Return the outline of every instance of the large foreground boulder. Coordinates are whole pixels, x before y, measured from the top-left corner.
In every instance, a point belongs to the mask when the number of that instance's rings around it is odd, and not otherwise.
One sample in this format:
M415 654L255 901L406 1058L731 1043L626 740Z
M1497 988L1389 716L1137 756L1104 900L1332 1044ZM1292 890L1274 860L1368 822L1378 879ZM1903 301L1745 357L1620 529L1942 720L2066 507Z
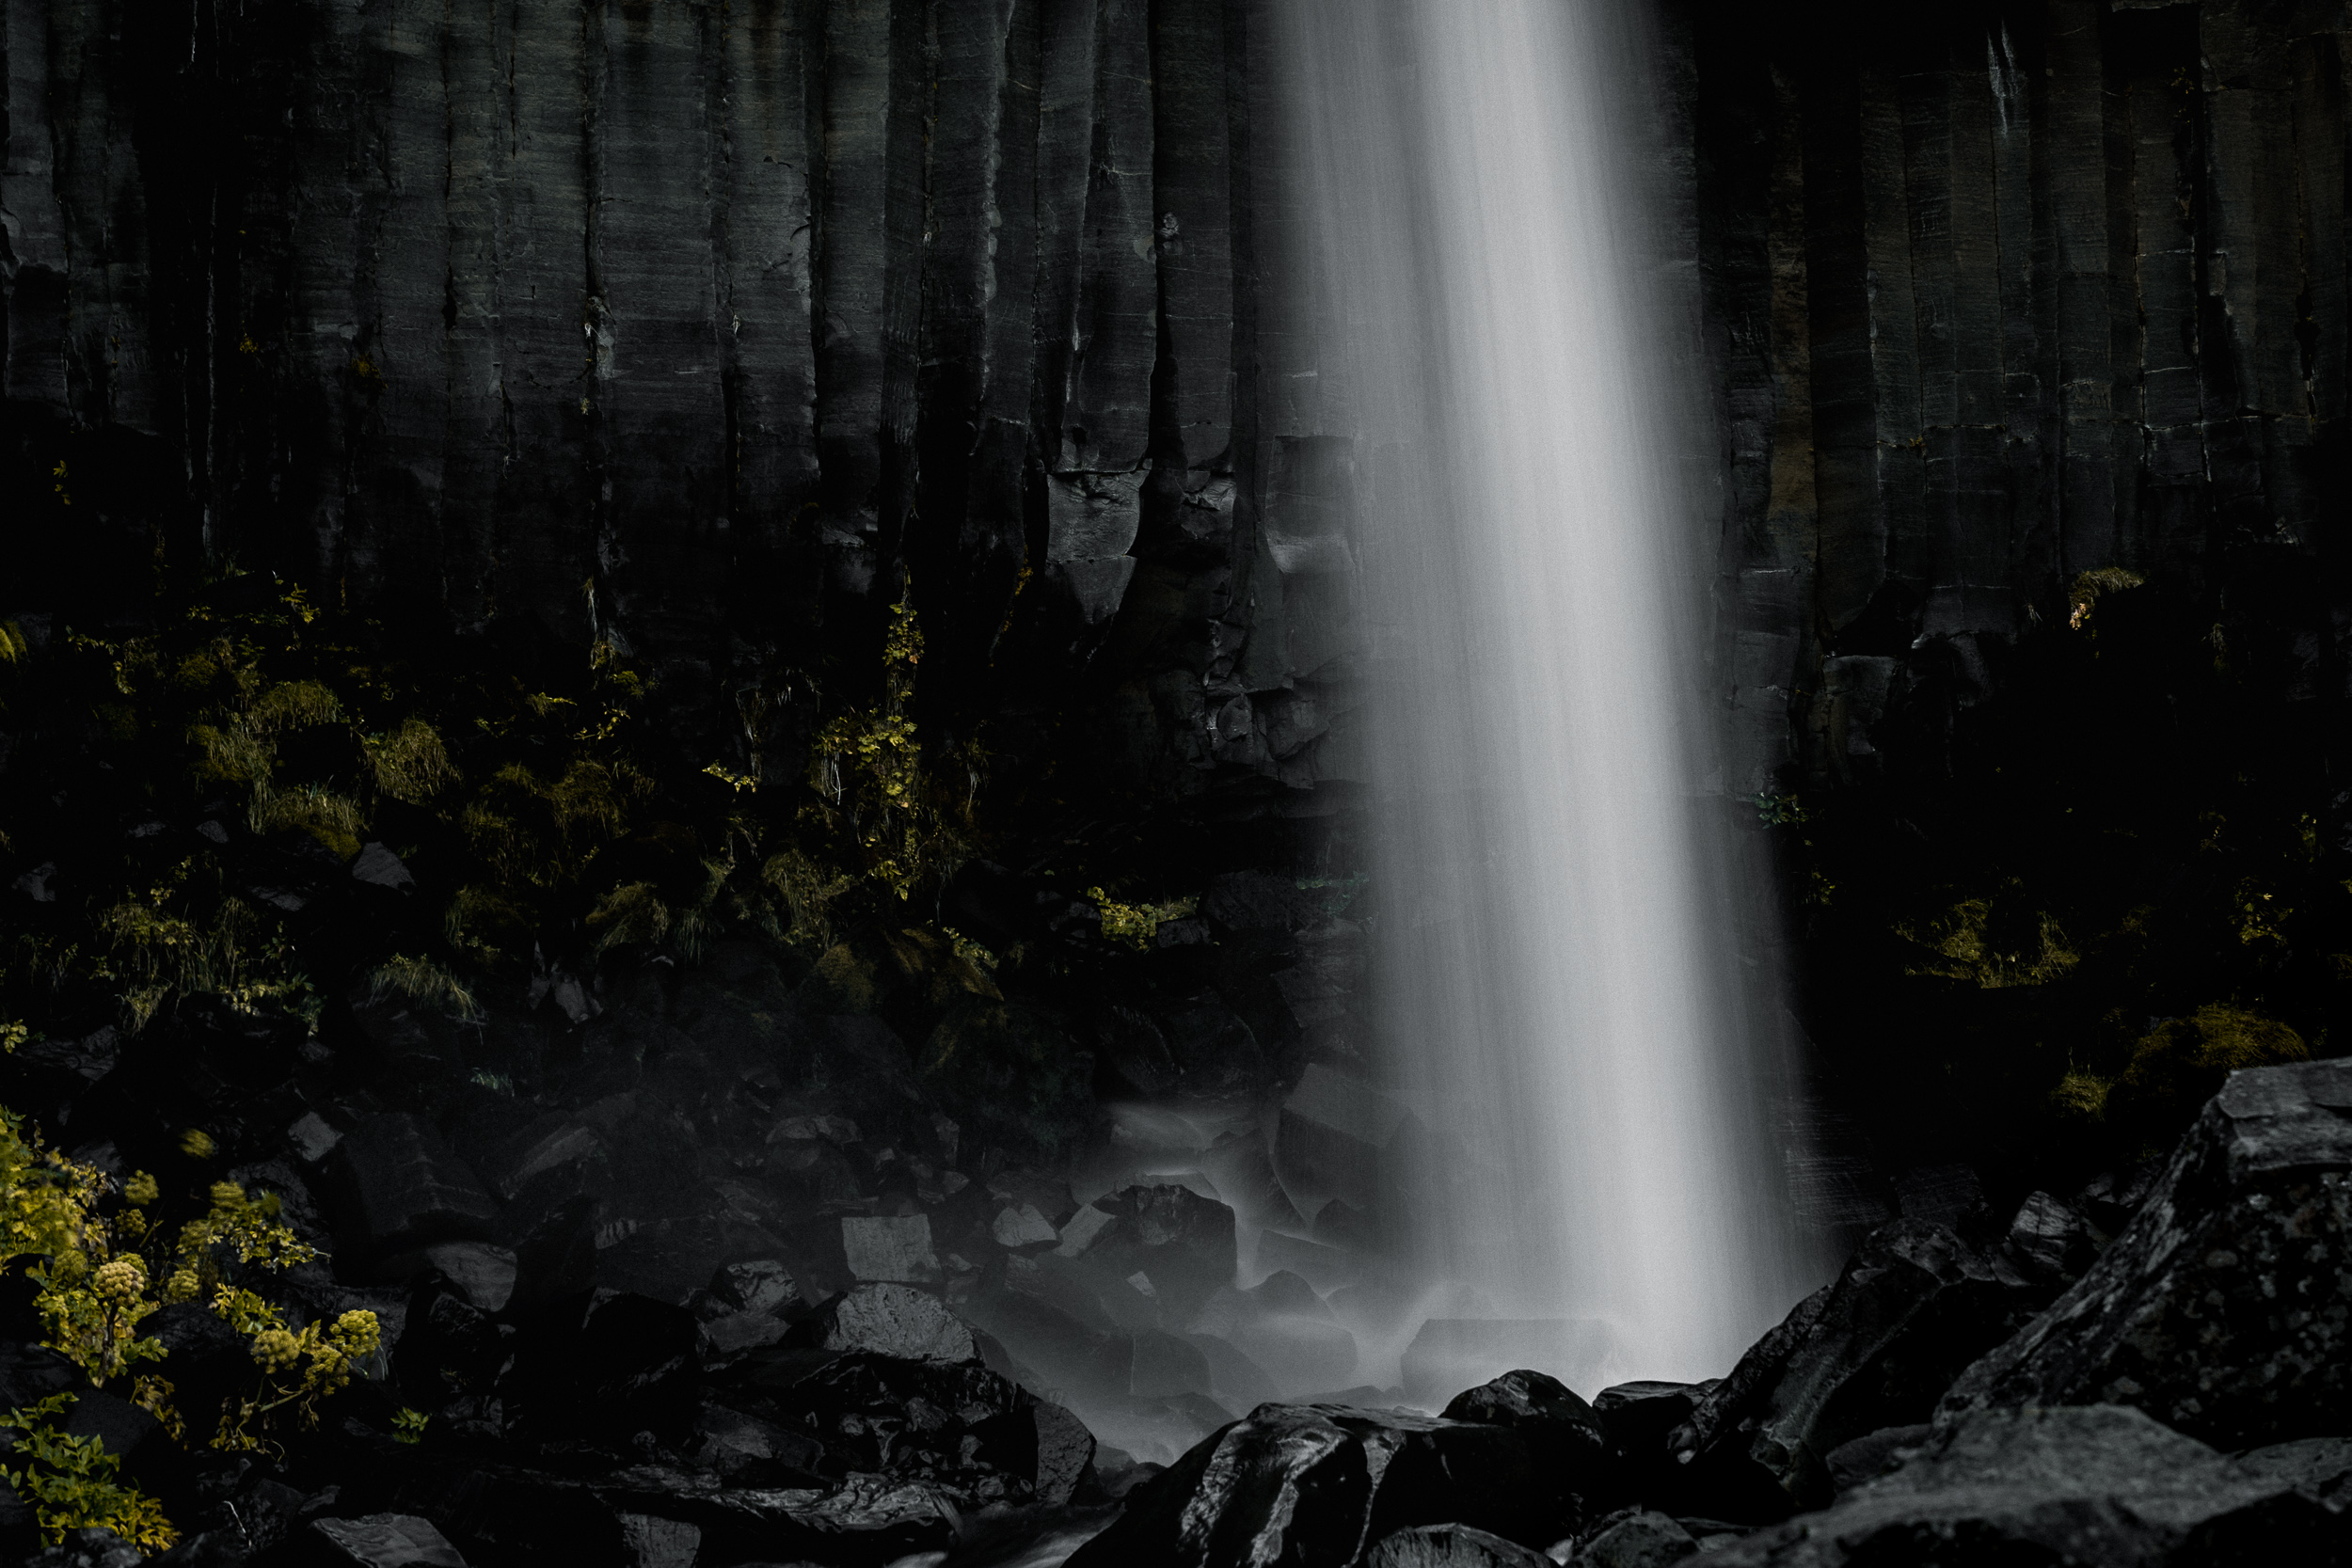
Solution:
M2352 1425L2352 1060L2327 1060L2235 1072L2181 1142L2137 1218L2053 1308L1964 1371L1942 1402L1937 1418L1945 1423L1988 1408L2110 1402L2137 1405L2183 1432L2228 1449L2341 1433Z
M1962 1419L1894 1473L1864 1484L1832 1508L1762 1531L1706 1556L1709 1568L1836 1568L1850 1564L2096 1564L2107 1568L2185 1568L2190 1564L2281 1563L2334 1568L2352 1561L2352 1537L2341 1516L2292 1480L2235 1462L2126 1406L2091 1405L1976 1413Z
M2007 1234L1985 1245L1938 1222L1905 1217L1867 1236L1836 1282L1807 1298L1744 1356L1731 1374L1707 1392L1665 1441L1673 1465L1661 1468L1639 1451L1628 1455L1637 1476L1669 1476L1670 1500L1684 1511L1722 1518L1769 1520L1830 1502L1836 1492L1826 1457L1838 1446L1883 1428L1927 1421L1951 1380L1984 1352L2007 1338L2054 1298L2066 1279L2058 1270L2064 1249L2038 1245L2059 1225L2052 1201L2036 1194Z
M1530 1373L1518 1373L1520 1383L1476 1405L1508 1421L1454 1420L1336 1405L1265 1405L1204 1439L1170 1468L1134 1492L1120 1519L1070 1560L1073 1568L1216 1568L1236 1561L1342 1567L1397 1532L1429 1525L1460 1525L1536 1548L1571 1534L1598 1509L1610 1478L1608 1455L1581 1401ZM1456 1551L1456 1543L1417 1542L1410 1552Z

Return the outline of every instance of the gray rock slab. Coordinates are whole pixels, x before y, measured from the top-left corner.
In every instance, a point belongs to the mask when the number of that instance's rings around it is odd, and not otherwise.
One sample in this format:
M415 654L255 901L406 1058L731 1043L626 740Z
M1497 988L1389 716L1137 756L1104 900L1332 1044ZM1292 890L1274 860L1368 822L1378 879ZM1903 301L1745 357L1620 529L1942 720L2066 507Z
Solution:
M1789 1520L1708 1554L1709 1568L1838 1568L1847 1564L1936 1561L2084 1563L2114 1568L2235 1561L2340 1565L2352 1546L2338 1516L2288 1481L2249 1470L2137 1410L2114 1404L1972 1412L1940 1433L1927 1449L1888 1475L1865 1484L1827 1510Z
M2234 1072L2183 1139L2134 1221L2050 1309L1963 1370L1936 1409L1939 1423L1991 1408L2099 1402L2131 1403L2187 1433L2231 1449L2342 1433L2352 1401L2352 1060L2327 1060Z
M381 1513L352 1519L321 1519L312 1521L310 1533L325 1548L330 1561L352 1564L359 1568L468 1568L464 1558L428 1520L413 1515Z

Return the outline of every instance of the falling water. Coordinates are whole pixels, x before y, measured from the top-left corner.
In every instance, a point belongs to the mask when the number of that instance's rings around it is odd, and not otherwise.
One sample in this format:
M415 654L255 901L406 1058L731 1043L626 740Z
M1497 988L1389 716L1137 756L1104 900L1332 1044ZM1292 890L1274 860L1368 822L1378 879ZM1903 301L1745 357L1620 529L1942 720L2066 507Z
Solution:
M1573 1379L1715 1376L1790 1303L1803 1271L1778 1213L1779 1159L1764 1124L1772 1077L1751 1046L1703 778L1712 764L1699 666L1698 550L1708 524L1690 456L1712 452L1691 368L1696 337L1658 275L1651 116L1629 20L1600 0L1295 0L1287 17L1298 189L1311 235L1299 306L1330 382L1325 417L1353 436L1356 523L1370 629L1383 965L1378 978L1391 1085L1430 1135L1398 1140L1418 1210L1410 1244L1426 1279L1452 1281L1469 1317L1599 1320Z

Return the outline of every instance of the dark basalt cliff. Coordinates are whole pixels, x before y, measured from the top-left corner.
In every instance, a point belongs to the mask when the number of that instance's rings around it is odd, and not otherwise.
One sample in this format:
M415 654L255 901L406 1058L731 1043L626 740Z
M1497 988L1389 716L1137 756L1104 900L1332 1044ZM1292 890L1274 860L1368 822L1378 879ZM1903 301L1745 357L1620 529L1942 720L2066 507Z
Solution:
M870 614L877 581L911 566L947 679L926 696L965 717L1018 701L1007 686L1072 681L1090 655L1151 770L1225 760L1310 785L1343 651L1346 551L1320 548L1349 451L1312 400L1313 352L1279 307L1296 237L1281 196L1274 7L1263 0L785 0L767 5L195 6L19 0L8 13L7 442L16 608L83 612L154 555L272 562L355 604L458 626L614 619L644 655L738 685ZM1851 779L1908 748L1934 766L1953 716L1998 687L2011 641L2066 610L2065 585L2083 569L2121 565L2182 585L2313 695L2341 692L2346 373L2344 14L2341 5L2060 3L1897 15L1827 6L1768 12L1700 2L1667 16L1685 248L1701 261L1724 451L1721 689L1739 715L1738 784Z
M660 681L659 719L701 756L789 779L817 720L806 693L859 669L907 580L929 648L914 706L928 745L987 735L1003 778L1069 756L1140 801L1208 800L1220 816L1330 814L1356 799L1349 679L1362 644L1344 500L1373 467L1320 372L1305 213L1291 198L1279 0L779 0L767 4L156 7L122 0L14 0L7 16L5 571L0 602L37 645L65 626L136 626L159 574L203 561L283 571L323 603L400 626L477 637L490 662L534 638L610 643ZM2339 1014L2335 938L2280 923L2343 904L2322 862L2344 839L2347 595L2346 11L2323 2L1772 8L1677 0L1656 35L1660 190L1714 385L1721 512L1710 683L1732 740L1719 790L1782 828L1782 869L1808 955L1806 1022L1834 1056L1899 1026L1930 1063L1994 1061L1973 1039L2026 1051L2023 1079L1907 1096L1920 1104L2036 1106L2076 1067L2095 1104L2152 1029L2221 1001L2286 1019L2313 1042ZM2140 909L2222 911L2142 942Z
M1015 687L1067 684L1108 639L1104 673L1154 764L1228 762L1312 784L1313 683L1333 649L1312 631L1312 570L1275 567L1268 533L1327 527L1312 499L1321 433L1268 388L1301 371L1260 322L1258 278L1279 266L1280 211L1262 169L1271 128L1260 0L1004 0L1000 3L358 5L170 8L59 0L9 11L8 448L19 560L8 608L91 612L153 555L276 563L355 609L469 629L517 616L581 635L598 615L689 690L748 684L864 627L910 569L935 658L924 701L957 720L1025 701Z
M1688 20L1699 171L1697 221L1726 445L1722 603L1735 648L1728 675L1754 769L1788 764L1815 784L1877 775L1886 751L1899 767L1941 764L1955 714L1994 694L2021 635L2070 613L2066 586L2084 570L2122 566L2203 602L2222 644L2237 643L2321 714L2337 712L2345 679L2347 503L2346 13L2343 5L2058 0L2043 7L1698 8Z

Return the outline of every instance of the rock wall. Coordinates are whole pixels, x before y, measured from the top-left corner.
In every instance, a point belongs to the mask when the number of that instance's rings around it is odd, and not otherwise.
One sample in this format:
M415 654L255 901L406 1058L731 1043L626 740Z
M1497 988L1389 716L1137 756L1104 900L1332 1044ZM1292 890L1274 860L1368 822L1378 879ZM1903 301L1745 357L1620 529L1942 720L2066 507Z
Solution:
M1819 785L1948 765L1955 716L1995 691L2016 639L2071 615L2067 586L2083 571L2117 566L2207 596L2218 647L2265 661L2293 696L2340 701L2347 667L2345 167L2348 13L2343 4L2089 0L1907 9L1832 5L1768 10L1698 2L1675 18L1691 67L1708 315L1722 399L1725 503L1719 594L1743 791L1778 779Z
M680 700L846 649L911 572L930 644L924 700L950 722L1090 682L1163 786L1221 766L1309 787L1329 707L1311 695L1333 647L1290 632L1315 571L1279 566L1265 537L1312 481L1314 435L1263 390L1288 369L1261 323L1259 278L1280 266L1282 212L1265 170L1267 0L755 0L752 3L265 4L163 10L118 0L12 0L7 10L7 439L10 511L41 521L7 609L95 617L154 560L269 561L343 604L463 630L533 623L567 639L601 625L669 673Z
M1352 768L1330 745L1354 641L1338 496L1356 463L1343 418L1318 400L1311 337L1286 299L1308 252L1278 178L1288 142L1272 59L1278 0L763 0L756 4L246 4L11 0L7 9L6 495L26 535L14 609L94 614L154 559L268 559L345 602L471 629L525 620L571 637L596 621L707 694L846 645L911 569L934 651L923 699L951 723L1082 688L1141 776L1182 793L1222 770L1306 788ZM2319 695L2344 688L2346 8L2337 0L2070 0L1901 12L1819 3L1793 11L1677 0L1665 8L1680 230L1699 261L1723 436L1719 691L1736 716L1731 791L1873 777L1891 753L1938 767L1956 714L1997 688L2013 640L2069 613L2067 583L2106 565L2172 578L2211 595L2217 625Z

